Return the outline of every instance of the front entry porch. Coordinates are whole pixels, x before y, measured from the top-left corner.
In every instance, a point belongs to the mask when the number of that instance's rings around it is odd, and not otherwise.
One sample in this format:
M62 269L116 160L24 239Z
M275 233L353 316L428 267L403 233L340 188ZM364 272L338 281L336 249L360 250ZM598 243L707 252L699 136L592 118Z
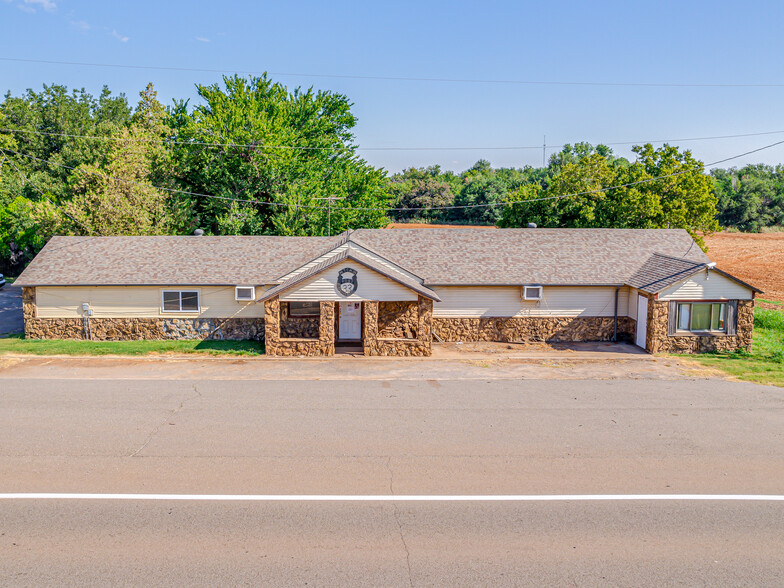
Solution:
M364 300L336 301L326 300L304 303L293 303L281 300L276 296L265 301L265 345L267 354L275 356L330 356L346 344L367 356L430 356L432 347L432 323L433 303L431 299L421 296L415 301L384 301Z

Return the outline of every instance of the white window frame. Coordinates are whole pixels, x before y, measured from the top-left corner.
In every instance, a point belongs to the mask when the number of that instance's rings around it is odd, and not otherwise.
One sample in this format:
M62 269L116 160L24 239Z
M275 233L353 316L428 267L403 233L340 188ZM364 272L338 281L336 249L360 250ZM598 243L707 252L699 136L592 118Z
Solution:
M522 296L523 300L531 300L538 301L542 300L543 296L543 286L532 284L527 285L522 285ZM538 289L538 296L532 297L527 295L527 289Z
M161 313L187 313L196 314L201 312L201 308L200 304L201 300L200 291L197 289L166 289L161 291ZM192 310L188 309L184 310L182 308L182 292L195 292L197 297L197 310ZM174 292L179 294L179 302L180 310L175 310L165 309L164 298L164 294Z
M676 308L677 315L676 318L676 332L687 333L704 333L719 334L727 332L727 301L694 301L682 302L678 301ZM696 330L692 328L692 323L694 314L693 309L694 305L706 305L711 307L711 317L708 325L713 325L713 305L721 305L723 315L720 320L725 326L721 329L700 329ZM689 329L684 329L680 327L681 317L681 307L689 305Z
M235 286L235 300L240 302L255 301L255 286ZM239 289L250 289L250 296L246 298L239 297Z

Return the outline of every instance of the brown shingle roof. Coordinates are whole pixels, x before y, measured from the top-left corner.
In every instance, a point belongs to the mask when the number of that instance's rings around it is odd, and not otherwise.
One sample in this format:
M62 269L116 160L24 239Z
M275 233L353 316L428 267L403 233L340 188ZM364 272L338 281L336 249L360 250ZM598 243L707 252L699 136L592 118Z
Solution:
M261 285L275 282L277 277L303 264L327 250L340 237L220 236L124 236L120 237L53 237L19 277L20 285Z
M652 255L628 281L628 285L651 294L659 292L664 289L683 280L707 267L708 262L698 262L676 258L656 253Z
M646 262L628 281L627 284L649 294L656 294L667 288L684 280L708 267L709 263L696 262L655 253ZM746 283L725 272L714 268L713 270L759 293L763 292L757 288Z
M234 236L212 237L53 237L16 282L20 285L222 285L239 284L258 285L276 283L280 277L319 256L347 238L421 277L426 285L491 285L535 283L549 285L594 285L625 284L656 252L698 263L710 261L684 230L584 229L363 229L333 237Z
M423 277L426 285L479 285L524 284L565 285L570 284L593 285L623 284L656 252L698 262L710 261L685 230L675 229L642 230L628 229L537 229L426 229L358 230L352 234L352 240L395 262L415 274Z

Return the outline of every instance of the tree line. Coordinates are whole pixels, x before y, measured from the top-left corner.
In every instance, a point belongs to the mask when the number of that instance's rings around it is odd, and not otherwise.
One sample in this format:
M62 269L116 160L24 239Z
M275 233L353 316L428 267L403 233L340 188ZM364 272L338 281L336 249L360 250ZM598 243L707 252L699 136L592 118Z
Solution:
M607 146L579 143L551 156L546 167L494 168L484 159L459 174L436 166L410 169L391 175L360 158L353 131L357 121L348 97L334 92L286 88L266 77L230 77L210 86L197 85L198 104L178 99L165 108L149 84L133 106L124 95L114 95L105 87L99 96L55 84L14 96L7 92L0 104L0 271L13 275L25 265L52 235L187 234L200 227L208 234L326 235L352 228L380 228L393 221L524 226L530 222L552 227L681 227L697 236L723 226L752 231L784 225L784 168L761 165L705 173L701 162L675 147L636 146L634 163L614 155Z

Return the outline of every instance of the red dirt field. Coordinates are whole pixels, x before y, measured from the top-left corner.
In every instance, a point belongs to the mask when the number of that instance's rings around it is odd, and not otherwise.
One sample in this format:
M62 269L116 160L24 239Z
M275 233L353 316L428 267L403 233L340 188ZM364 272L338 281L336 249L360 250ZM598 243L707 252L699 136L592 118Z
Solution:
M709 257L717 263L717 267L748 283L757 287L765 292L759 298L776 301L784 301L784 233L718 233L705 238Z

